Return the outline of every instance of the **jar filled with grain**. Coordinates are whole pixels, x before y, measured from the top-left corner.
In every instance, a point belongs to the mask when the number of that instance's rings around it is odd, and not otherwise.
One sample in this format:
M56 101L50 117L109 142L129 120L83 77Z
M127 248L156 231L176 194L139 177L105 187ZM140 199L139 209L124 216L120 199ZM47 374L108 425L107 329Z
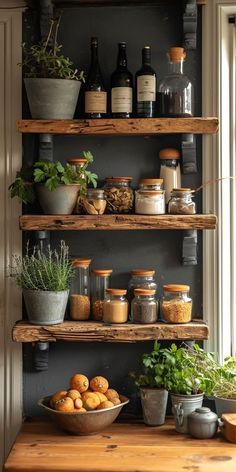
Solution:
M181 187L181 181L180 158L180 152L176 149L170 148L166 148L159 151L160 165L160 178L162 178L164 182L165 197L165 201L166 205L167 205L170 198L172 189Z
M163 179L148 178L146 179L139 179L138 183L139 187L139 189L144 190L161 190L163 187Z
M135 213L143 215L154 215L165 214L165 194L164 190L140 190L135 190Z
M112 273L112 269L93 269L91 279L91 291L92 313L92 319L96 321L101 321L103 318L103 306L107 287L109 289L110 277Z
M133 190L131 186L132 177L106 177L105 182L104 188L107 204L106 209L106 213L113 213L117 214L121 213L131 213L133 209L134 199L134 194Z
M134 297L134 290L138 288L141 288L153 290L156 292L157 288L157 284L154 277L155 275L155 270L147 269L133 269L131 272L131 277L128 283L128 300L131 302Z
M189 188L174 188L171 193L171 197L168 204L168 213L171 214L180 214L185 215L196 214L196 205L194 201L193 200L193 193L191 189Z
M103 189L94 189L90 188L92 189L87 189L87 191L86 196L82 199L82 203L83 209L86 214L95 215L101 215L104 213L106 206L106 201L105 194Z
M108 288L110 289L106 289L106 293L103 308L103 321L106 323L117 324L122 323L126 323L128 319L128 302L125 296L128 290L120 289L114 289Z
M161 321L168 323L187 323L191 321L192 317L192 300L189 295L190 287L187 285L180 285L171 284L163 286L163 290L164 294L161 300Z
M155 297L156 290L138 288L134 290L134 298L131 305L131 321L135 323L147 324L151 324L157 322L158 306L158 302Z
M91 261L91 259L74 258L70 261L75 269L75 276L71 283L70 296L70 315L71 319L76 320L88 320L90 316L90 293L89 272L89 268Z
M85 184L83 189L84 190L79 192L78 198L73 212L75 214L80 214L83 212L82 199L83 196L86 192L87 180L85 174L83 170L87 164L88 163L87 159L86 159L82 157L78 157L76 158L72 158L67 160L67 163L73 166L74 169L80 177L84 180Z

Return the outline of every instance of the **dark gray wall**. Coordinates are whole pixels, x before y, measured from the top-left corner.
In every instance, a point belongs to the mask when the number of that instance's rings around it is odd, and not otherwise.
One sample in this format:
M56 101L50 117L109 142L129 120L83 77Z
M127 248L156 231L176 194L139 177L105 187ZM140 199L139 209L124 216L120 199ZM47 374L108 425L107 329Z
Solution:
M64 11L61 22L59 41L64 44L64 53L71 57L76 65L88 69L90 58L89 42L91 36L99 36L99 54L101 67L108 87L110 74L115 68L117 48L117 42L124 40L128 42L128 62L129 68L133 74L140 66L142 45L150 44L152 48L152 62L159 79L167 72L167 60L166 53L170 46L182 45L182 26L181 9L182 1L171 3L167 1L165 6L75 8ZM52 233L51 238L52 244L56 244L63 238L69 244L71 255L91 257L93 267L110 267L115 269L111 284L115 287L126 287L129 277L129 271L135 267L148 267L156 269L159 287L157 295L161 295L161 287L163 283L188 283L191 287L191 292L194 302L194 315L202 317L202 259L201 236L199 231L199 261L196 267L182 267L181 260L182 231L157 231L97 232L64 232ZM152 342L134 344L64 343L51 344L48 372L37 373L32 370L32 347L25 345L24 350L24 410L27 415L42 413L37 406L37 399L67 386L70 376L76 372L83 372L89 376L97 374L106 375L113 386L132 398L130 411L137 413L135 390L128 376L129 372L138 368L141 354L152 348ZM158 150L166 146L180 146L180 136L171 136L146 138L134 137L98 137L73 137L59 136L55 138L54 158L64 162L70 157L80 155L83 150L91 149L95 159L93 170L98 173L101 183L106 175L132 175L135 181L141 177L154 177L159 175ZM196 115L201 115L201 45L199 40L198 50L188 53L185 70L194 83L196 95ZM196 187L201 183L201 137L198 137L198 175L184 176L182 185ZM37 158L37 138L26 136L24 140L25 149L24 160L29 162ZM32 20L29 13L25 18L25 34L30 37ZM201 201L198 197L198 211L201 211ZM81 116L79 106L76 115Z

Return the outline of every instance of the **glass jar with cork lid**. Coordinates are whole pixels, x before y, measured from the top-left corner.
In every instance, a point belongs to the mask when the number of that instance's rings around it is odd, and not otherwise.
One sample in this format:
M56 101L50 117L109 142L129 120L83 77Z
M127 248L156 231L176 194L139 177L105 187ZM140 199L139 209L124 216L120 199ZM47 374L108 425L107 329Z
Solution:
M157 291L157 284L154 277L155 275L155 270L149 269L133 269L131 272L131 277L128 283L128 298L130 302L134 297L134 289L141 288L149 289Z
M161 320L166 323L174 323L181 324L190 322L192 318L192 300L189 295L190 287L191 286L185 285L169 284L163 286L163 296L161 300Z
M75 270L75 276L71 283L70 296L70 315L71 319L76 320L88 320L90 316L90 295L89 272L89 267L92 259L72 258L71 263Z
M84 183L83 193L87 193L86 192L87 181L85 173L83 173L83 167L88 163L87 159L86 159L82 157L77 157L79 158L72 158L67 160L67 163L73 166L74 169L84 182L85 184ZM81 214L83 212L82 199L83 194L82 196L81 190L80 192L73 213L77 214Z
M142 190L162 190L163 188L163 179L147 178L143 179L139 179L138 181L139 189Z
M131 321L135 323L148 324L156 323L157 319L158 307L158 302L155 297L156 290L146 289L142 288L134 289L134 298L131 305Z
M180 158L180 153L177 149L171 148L166 148L159 151L160 165L160 178L162 178L164 182L165 196L165 202L167 205L170 199L173 188L181 188L181 181Z
M171 214L180 214L185 215L196 214L196 205L194 201L193 200L193 191L189 188L173 188L172 192L171 193L171 197L168 203L168 213Z
M88 188L87 191L86 195L83 197L82 201L82 205L84 210L86 214L97 215L101 215L104 213L106 206L106 200L105 196L104 191L103 189L98 189Z
M107 204L106 209L106 213L113 213L117 214L121 213L131 213L133 209L134 197L134 192L131 186L132 177L123 176L125 177L105 177L105 183L104 188Z
M140 189L135 191L135 213L142 215L156 215L165 214L165 190L142 190Z
M106 323L117 324L122 323L126 323L128 319L128 302L125 296L126 296L127 290L123 289L114 289L110 288L106 289L106 293L103 308L103 321Z
M96 321L101 321L103 318L103 308L106 291L109 287L110 277L113 271L112 269L92 269L91 284L91 289L92 315L92 319Z

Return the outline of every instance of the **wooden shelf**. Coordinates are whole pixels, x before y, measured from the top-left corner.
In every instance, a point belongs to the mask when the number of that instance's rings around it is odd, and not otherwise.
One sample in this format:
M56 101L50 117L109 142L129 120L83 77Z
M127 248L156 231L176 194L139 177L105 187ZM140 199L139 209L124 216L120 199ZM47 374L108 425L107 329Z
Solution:
M51 342L56 341L103 342L123 342L132 343L140 341L145 341L158 339L161 340L201 340L208 339L209 331L207 325L200 320L194 320L193 322L181 325L177 324L171 324L157 323L150 325L133 324L129 323L118 325L109 325L101 323L89 321L82 322L70 321L66 321L62 324L46 326L33 325L25 321L20 321L13 326L12 337L13 341L18 342Z
M147 5L145 4L151 5L160 4L166 1L167 0L145 0L147 1L141 0L53 0L53 2L56 6L65 7L72 7L77 5L80 6L112 6L117 5L115 6L122 5ZM197 0L197 4L200 5L206 5L208 0ZM28 3L32 3L33 0L28 0ZM173 3L174 0L172 0Z
M154 216L132 215L51 215L26 215L20 216L20 229L25 231L40 230L165 230L170 229L174 230L197 229L201 230L206 229L216 229L217 219L215 215L208 214L206 215L198 214L196 215L162 215Z
M141 119L137 118L129 119L104 119L80 120L18 120L18 131L25 133L42 133L67 135L88 135L95 136L100 135L138 136L146 136L162 134L190 133L193 134L214 134L218 132L219 123L217 118L211 118L194 117L190 118L159 118Z

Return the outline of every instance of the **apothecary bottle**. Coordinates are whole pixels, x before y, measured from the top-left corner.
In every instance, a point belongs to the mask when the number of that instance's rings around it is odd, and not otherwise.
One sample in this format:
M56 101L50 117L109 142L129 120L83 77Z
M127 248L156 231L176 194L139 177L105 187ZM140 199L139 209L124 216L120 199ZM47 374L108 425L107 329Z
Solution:
M73 213L77 214L81 214L83 209L82 204L82 197L84 192L85 194L87 186L87 181L85 173L83 172L83 168L87 163L87 159L86 159L82 157L77 157L79 158L72 158L67 160L67 163L73 166L74 171L79 175L84 182L84 186L82 191L80 190L75 207Z
M171 193L171 197L168 204L168 213L171 214L184 214L182 215L196 214L196 205L194 201L193 200L193 193L191 189L189 188L174 188Z
M117 324L122 323L126 323L128 319L128 302L125 296L126 296L127 290L121 289L114 289L110 288L106 289L106 293L103 308L103 321L106 323Z
M106 209L106 213L131 213L133 209L134 199L134 192L131 186L132 177L105 177L105 183L104 188L107 204Z
M91 312L93 320L97 321L101 321L103 318L103 308L106 291L109 287L110 277L112 273L112 269L93 269L91 273L91 296L92 308Z
M85 116L88 118L101 118L105 116L107 112L107 93L105 89L104 83L100 68L98 57L98 39L94 37L91 40L91 60L88 75L85 86Z
M155 297L156 290L138 288L134 290L134 298L131 304L131 321L135 323L147 324L151 324L157 322L158 308L158 302Z
M189 295L190 290L190 286L186 285L169 284L163 286L163 296L161 300L161 307L160 305L161 313L161 321L168 323L174 323L181 324L190 322L192 318L192 300Z
M159 190L163 189L163 179L147 178L143 179L139 179L138 182L139 189L144 190Z
M135 213L143 215L154 215L165 214L165 190L135 190Z
M104 213L106 206L106 201L105 194L103 189L98 189L88 188L87 192L82 201L82 203L83 209L86 214L97 215L101 215Z
M169 61L169 73L160 84L159 89L160 112L161 116L172 117L188 117L193 116L194 112L193 110L194 106L194 95L193 86L190 80L183 72L183 66L186 55L183 48L177 47L172 47L168 53Z
M139 117L150 118L155 116L156 112L156 74L154 70L151 66L151 50L150 46L144 46L142 50L142 65L141 69L137 71L136 76L136 115Z
M90 291L89 268L92 259L73 258L71 261L72 264L75 269L75 276L71 283L70 294L70 315L71 319L76 320L85 320L89 319L90 315Z
M131 116L133 108L133 79L132 75L128 69L127 64L126 43L121 41L118 45L117 67L111 76L111 113L113 118L128 118Z
M159 151L160 165L160 178L162 178L164 183L165 195L165 203L167 204L170 198L173 188L181 188L181 181L180 158L180 153L177 149L171 148L166 148Z
M131 272L131 277L128 283L128 298L130 302L134 297L134 290L138 288L143 288L153 290L156 292L157 288L157 284L155 278L154 279L155 274L155 270L147 269L133 269Z

